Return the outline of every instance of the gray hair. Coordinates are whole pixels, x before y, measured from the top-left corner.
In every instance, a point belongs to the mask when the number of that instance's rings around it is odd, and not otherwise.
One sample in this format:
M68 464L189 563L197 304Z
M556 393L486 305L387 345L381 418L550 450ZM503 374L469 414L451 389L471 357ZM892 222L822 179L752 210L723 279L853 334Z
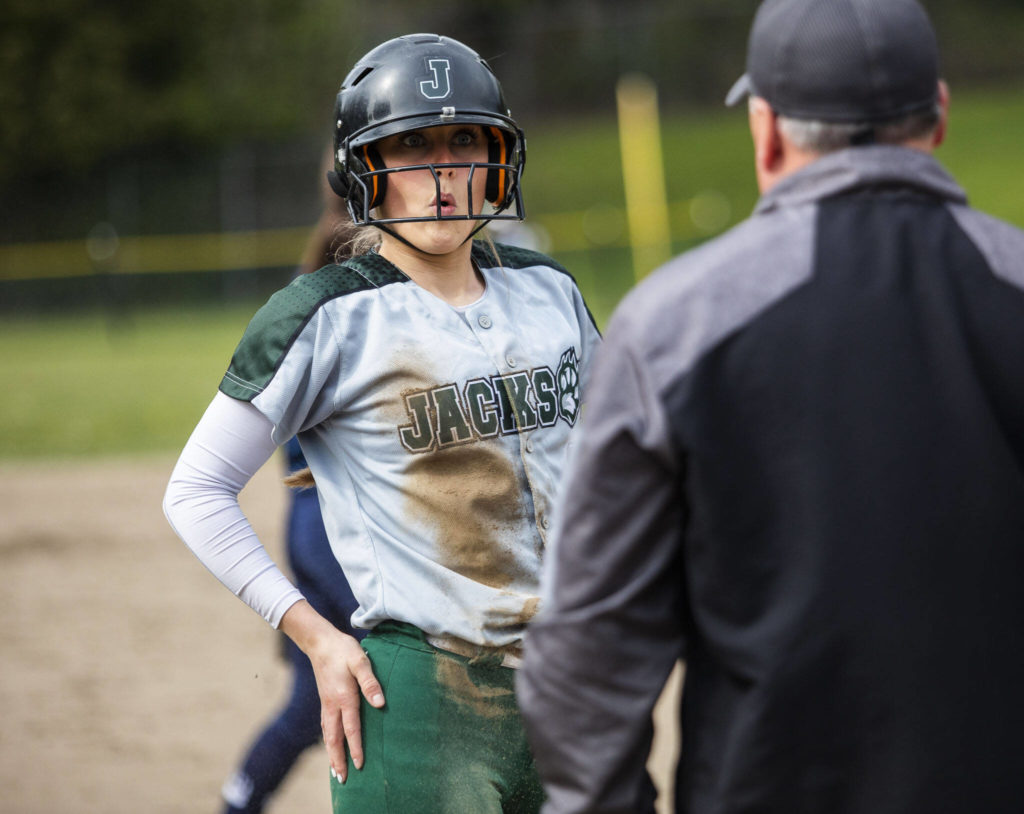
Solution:
M778 124L781 133L799 149L810 152L821 153L833 152L858 144L869 143L897 145L929 136L941 121L941 107L937 104L931 108L894 119L874 123L870 122L842 123L807 120L778 116Z

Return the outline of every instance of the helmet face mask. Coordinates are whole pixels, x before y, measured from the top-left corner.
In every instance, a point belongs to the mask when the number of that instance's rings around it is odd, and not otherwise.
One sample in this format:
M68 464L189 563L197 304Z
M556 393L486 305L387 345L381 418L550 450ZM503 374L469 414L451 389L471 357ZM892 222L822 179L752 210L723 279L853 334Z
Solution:
M476 162L458 162L439 164L418 164L392 168L352 172L354 186L348 196L349 209L356 225L404 223L413 222L510 219L522 220L522 206L517 189L514 193L511 202L504 205L516 204L514 212L500 210L489 200L485 200L482 210L477 214L473 191L474 180L480 172L492 173L511 172L513 165ZM392 174L412 171L429 171L432 175L436 191L436 214L432 216L381 217L373 213L377 207L371 207L371 203L382 197L381 190L386 183L386 177ZM467 189L468 214L442 215L442 191L439 170L468 168ZM357 212L352 209L361 204L361 210Z
M428 33L395 38L375 48L356 64L343 83L336 102L334 151L335 170L328 174L332 189L345 199L355 225L447 220L478 220L484 222L494 219L522 220L525 214L519 182L525 162L525 137L510 116L498 81L485 62L471 49L454 40ZM374 144L387 136L433 127L460 124L479 125L488 142L487 162L426 164L387 168ZM396 172L431 171L440 197L440 169L468 168L469 215L442 215L439 201L436 216L380 218L373 214L384 200L388 177ZM486 172L486 201L479 207L472 193L473 179Z

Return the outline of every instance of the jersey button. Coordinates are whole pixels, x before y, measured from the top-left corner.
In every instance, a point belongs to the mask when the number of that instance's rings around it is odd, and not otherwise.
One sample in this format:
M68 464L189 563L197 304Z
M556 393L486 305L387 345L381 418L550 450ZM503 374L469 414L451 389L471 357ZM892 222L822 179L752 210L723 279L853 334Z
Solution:
M528 453L532 453L534 448L532 439L527 439L526 441L525 448Z
M510 369L514 369L516 365L516 361L514 357L509 356L505 359L507 364Z
M492 321L489 316L485 314L481 314L478 318L478 323L481 328L488 329L493 325Z
M548 529L550 524L548 516L544 515L541 520L541 523L544 529Z

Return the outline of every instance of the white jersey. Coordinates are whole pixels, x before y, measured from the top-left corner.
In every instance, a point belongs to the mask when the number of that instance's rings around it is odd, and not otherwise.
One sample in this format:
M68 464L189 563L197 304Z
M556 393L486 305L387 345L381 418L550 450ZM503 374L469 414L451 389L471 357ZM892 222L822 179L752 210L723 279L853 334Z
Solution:
M571 434L579 419L581 390L600 336L573 279L551 259L535 252L499 245L500 265L484 246L474 243L473 259L485 279L485 294L470 306L458 310L426 291L378 254L369 254L301 276L271 298L250 323L219 389L226 395L249 402L274 424L274 440L281 444L296 433L315 477L329 539L359 603L353 624L370 628L387 619L412 623L437 640L456 639L487 647L515 645L538 608L540 564Z

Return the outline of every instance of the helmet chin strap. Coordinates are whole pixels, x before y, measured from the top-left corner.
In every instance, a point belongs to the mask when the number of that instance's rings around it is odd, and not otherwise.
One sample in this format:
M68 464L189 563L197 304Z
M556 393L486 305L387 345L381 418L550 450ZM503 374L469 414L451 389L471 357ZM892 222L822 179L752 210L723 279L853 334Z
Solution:
M388 225L382 224L374 224L371 222L366 225L374 225L379 229L387 233L409 247L423 254L434 256L439 256L448 252L431 252L423 249L402 236ZM490 222L491 218L481 219L482 222L471 231L469 235L458 245L460 247L470 240L483 228Z
M376 223L369 219L369 211L367 213L366 225L373 225L385 232L416 251L431 256L439 256L444 253L426 251L401 235L388 224ZM494 218L490 216L482 217L478 216L474 218L481 221L458 246L460 247L470 240ZM430 170L434 178L438 197L441 193L439 170L434 166L430 166ZM466 189L470 191L470 203L473 199L471 188L473 173L471 170ZM434 221L439 223L442 219L438 216ZM496 212L492 215L498 215L505 207ZM421 222L430 222L423 219ZM453 175L455 171L449 170ZM438 206L438 213L441 207ZM445 165L437 165L442 167Z

